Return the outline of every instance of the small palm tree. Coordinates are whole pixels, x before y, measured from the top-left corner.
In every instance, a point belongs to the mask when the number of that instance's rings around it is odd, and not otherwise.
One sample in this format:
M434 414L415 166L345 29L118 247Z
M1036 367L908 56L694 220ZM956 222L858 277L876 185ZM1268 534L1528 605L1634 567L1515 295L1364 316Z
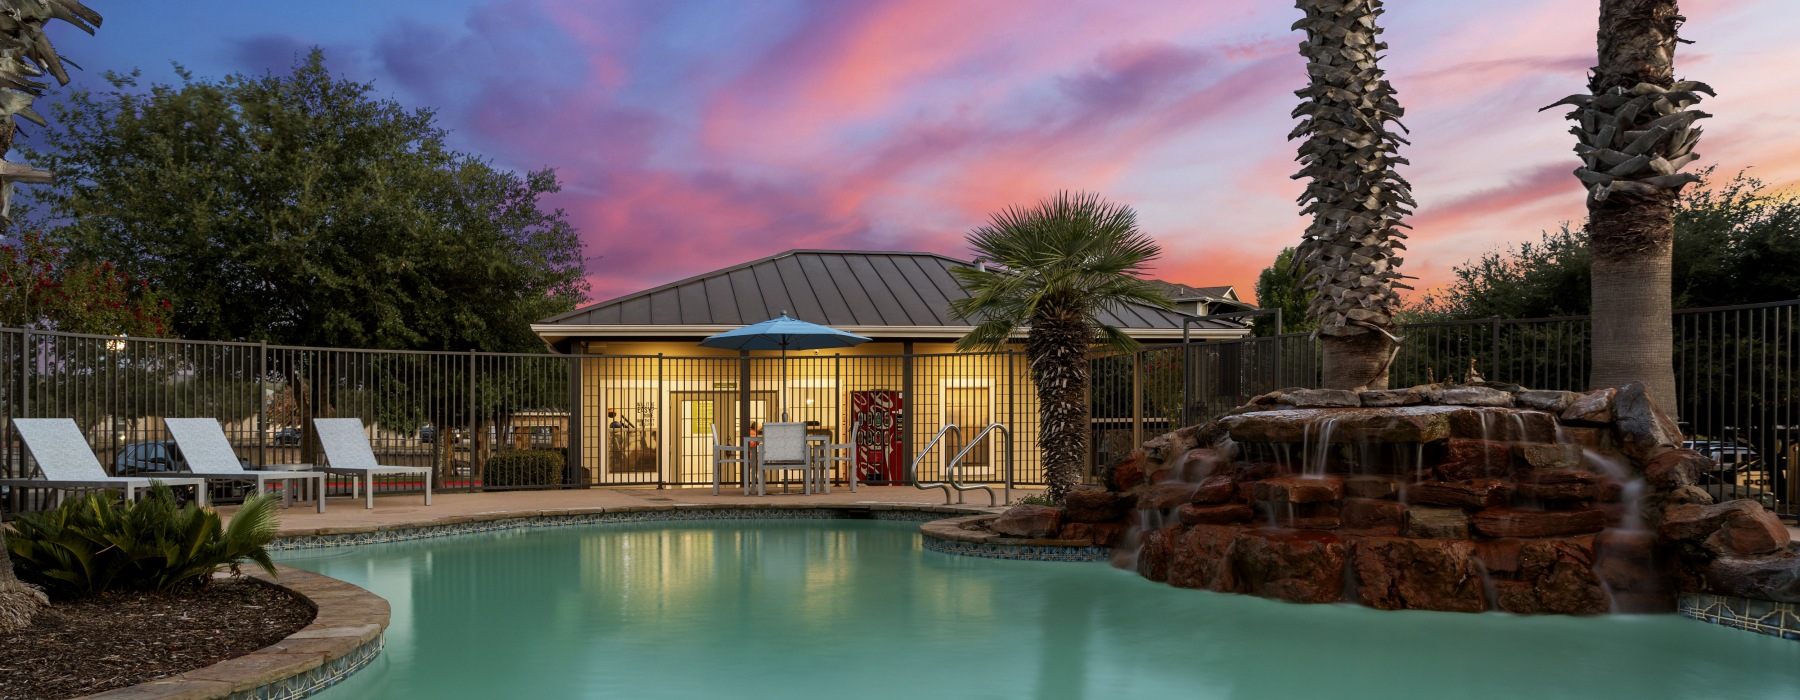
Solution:
M1133 302L1168 309L1173 303L1160 291L1136 275L1161 254L1157 243L1137 229L1135 212L1127 206L1110 203L1094 194L1063 192L1030 208L1010 207L991 216L989 223L969 233L970 245L987 264L954 270L969 296L951 303L954 316L977 324L956 344L959 349L1000 349L1007 345L1021 328L1025 328L1025 351L1040 405L1039 443L1051 500L1058 503L1080 477L1088 445L1087 393L1090 350L1096 343L1127 352L1137 348L1136 341L1118 329L1099 321L1101 312Z

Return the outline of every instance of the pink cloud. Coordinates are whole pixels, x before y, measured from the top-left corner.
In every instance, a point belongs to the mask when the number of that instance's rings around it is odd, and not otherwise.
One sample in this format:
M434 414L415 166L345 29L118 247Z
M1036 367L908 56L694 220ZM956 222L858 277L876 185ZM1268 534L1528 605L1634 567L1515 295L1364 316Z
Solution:
M1190 284L1232 284L1248 295L1258 271L1301 232L1288 112L1307 77L1294 49L1293 8L1217 0L1130 3L918 2L895 0L801 3L793 10L727 5L728 17L682 15L682 7L656 2L595 3L543 0L480 8L458 27L397 24L375 44L374 59L402 89L435 106L464 143L510 168L557 166L568 188L556 198L588 240L595 297L608 297L795 247L917 249L961 255L965 233L1001 206L1030 203L1061 189L1092 189L1146 211L1146 230L1166 243L1158 274ZM1581 87L1594 49L1592 4L1539 0L1506 7L1467 3L1389 7L1389 67L1416 143L1404 151L1420 206L1405 270L1427 286L1445 281L1451 265L1582 214L1566 121L1535 109ZM1702 152L1729 171L1748 164L1776 184L1800 183L1800 153L1787 146L1800 79L1765 69L1800 57L1769 24L1784 13L1777 0L1697 0L1684 7L1706 53L1684 46L1678 60L1722 89Z

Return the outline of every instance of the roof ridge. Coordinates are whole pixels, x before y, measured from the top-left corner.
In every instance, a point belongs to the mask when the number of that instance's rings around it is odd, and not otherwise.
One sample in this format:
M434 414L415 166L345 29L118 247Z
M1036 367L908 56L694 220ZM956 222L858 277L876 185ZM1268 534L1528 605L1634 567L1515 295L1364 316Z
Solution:
M572 310L536 321L541 324L552 323L605 306L619 304L691 283L722 275L786 257L800 255L844 255L877 256L881 255L937 258L965 266L974 265L969 261L961 260L939 253L912 251L881 251L814 249L791 249L775 254L680 279L647 289L591 303Z

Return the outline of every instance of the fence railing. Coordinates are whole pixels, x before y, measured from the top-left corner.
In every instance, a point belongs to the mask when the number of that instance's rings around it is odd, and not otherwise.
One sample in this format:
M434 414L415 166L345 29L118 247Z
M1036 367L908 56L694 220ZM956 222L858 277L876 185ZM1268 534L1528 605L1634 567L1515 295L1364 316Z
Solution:
M1750 305L1680 310L1673 313L1678 416L1693 446L1728 466L1703 486L1720 498L1755 498L1789 515L1800 511L1800 322L1800 300ZM1092 360L1094 433L1091 462L1105 466L1164 429L1208 421L1259 394L1284 386L1318 387L1320 366L1317 342L1301 333L1278 336L1143 349L1131 357L1103 353ZM1585 316L1531 319L1485 319L1409 324L1402 327L1404 341L1390 371L1390 386L1400 387L1464 377L1472 367L1486 378L1540 389L1585 390L1592 365L1590 323Z
M861 481L900 483L913 450L945 421L965 425L1008 424L1019 483L1043 482L1035 449L1038 407L1019 352L776 357L737 355L700 357L398 351L290 347L243 343L131 338L0 328L0 475L28 479L37 468L10 428L11 417L67 417L76 421L109 474L153 476L185 468L161 419L183 416L217 418L246 466L317 464L324 461L309 428L316 417L359 417L381 464L431 467L438 490L711 485L713 441L735 443L784 415L842 443L856 430ZM489 473L493 458L522 449L554 453L567 467L558 474ZM976 444L957 470L963 480L1000 480L1002 444ZM45 489L7 488L4 500L12 509L41 505L51 494ZM376 485L377 492L418 490L422 481L399 479ZM941 462L923 464L920 478L941 480ZM328 481L328 494L348 493L349 480ZM230 500L243 492L215 486L214 498Z
M711 441L734 442L784 413L841 442L857 431L865 482L900 482L915 452L942 424L1010 426L1019 484L1042 483L1036 392L1022 353L790 356L784 377L781 358L742 355L697 357L386 351L269 346L265 344L130 338L0 328L0 423L17 416L73 418L110 473L154 473L181 467L160 418L216 417L247 465L275 465L320 462L308 425L313 417L360 417L382 463L432 467L437 488L456 490L614 486L692 486L712 483ZM1753 497L1793 514L1800 492L1800 301L1676 311L1675 350L1680 417L1695 446L1733 465L1707 486L1721 497ZM1091 362L1090 477L1156 434L1213 418L1259 394L1287 386L1319 385L1319 345L1304 333L1151 347L1129 356L1097 355ZM1589 326L1585 317L1483 320L1408 324L1390 383L1401 387L1465 374L1472 363L1484 377L1539 388L1582 390L1591 367ZM513 470L490 479L488 464L499 454L521 450L554 452L566 466L560 474L523 480ZM8 425L0 425L0 475L28 478L36 469ZM998 480L1000 445L978 446L963 462L958 478ZM941 481L941 462L928 460L918 477ZM378 491L417 489L418 482L379 484Z

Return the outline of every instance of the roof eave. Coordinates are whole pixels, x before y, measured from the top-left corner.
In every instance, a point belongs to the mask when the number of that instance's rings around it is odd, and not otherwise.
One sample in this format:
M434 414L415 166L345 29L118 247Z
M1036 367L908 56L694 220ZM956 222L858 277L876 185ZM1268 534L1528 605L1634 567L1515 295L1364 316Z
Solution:
M735 329L735 325L653 325L605 324L573 325L540 323L531 325L533 331L550 343L572 338L645 338L696 339ZM939 339L953 340L965 336L972 328L967 326L833 326L838 330L865 336L877 341L884 339ZM1177 328L1122 328L1128 336L1141 340L1178 340L1184 337L1183 329ZM1246 328L1189 328L1185 335L1193 339L1234 339L1248 336L1251 330ZM1018 335L1023 338L1023 330Z

